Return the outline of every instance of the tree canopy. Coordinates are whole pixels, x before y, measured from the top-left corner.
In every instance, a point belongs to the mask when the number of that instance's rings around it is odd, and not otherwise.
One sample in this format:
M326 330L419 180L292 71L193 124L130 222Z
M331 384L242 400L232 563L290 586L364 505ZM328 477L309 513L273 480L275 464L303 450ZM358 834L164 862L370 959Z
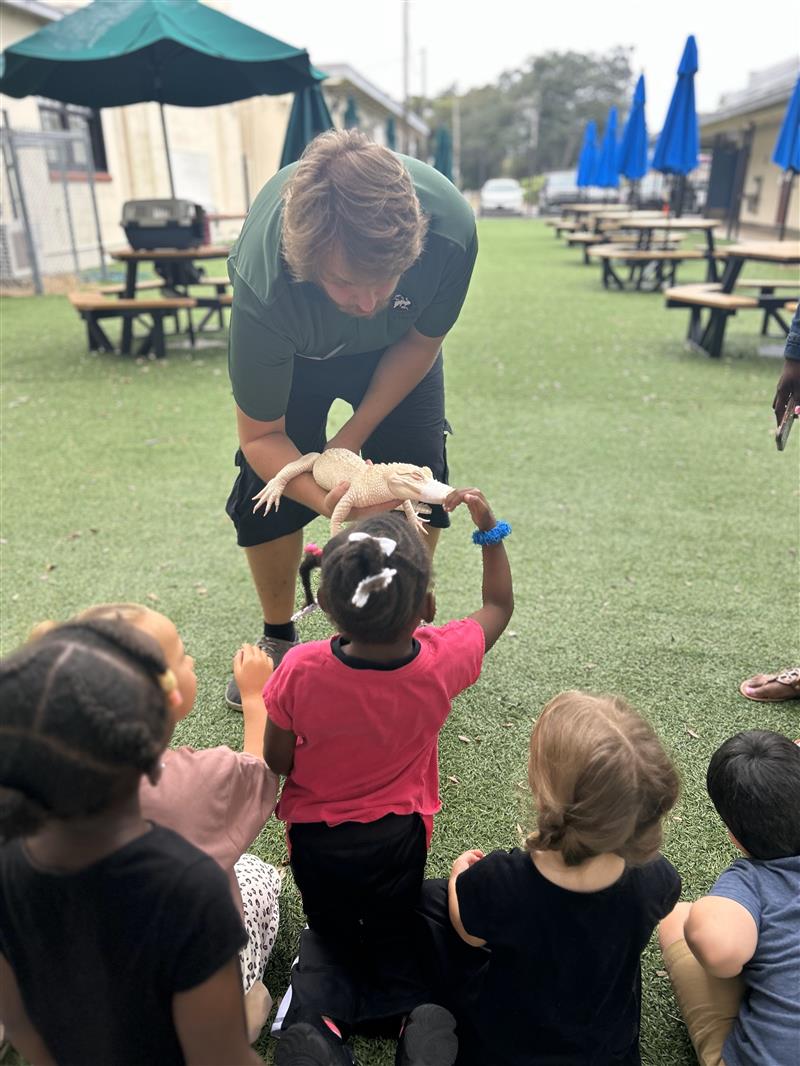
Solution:
M549 52L529 58L520 68L503 72L497 84L474 88L459 97L461 128L461 186L477 189L489 178L504 174L520 178L551 170L566 169L575 166L586 122L593 118L602 130L610 107L616 105L624 116L628 108L633 82L629 48L618 47L607 53ZM454 89L448 90L431 100L414 99L412 106L426 115L433 128L443 123L452 127Z

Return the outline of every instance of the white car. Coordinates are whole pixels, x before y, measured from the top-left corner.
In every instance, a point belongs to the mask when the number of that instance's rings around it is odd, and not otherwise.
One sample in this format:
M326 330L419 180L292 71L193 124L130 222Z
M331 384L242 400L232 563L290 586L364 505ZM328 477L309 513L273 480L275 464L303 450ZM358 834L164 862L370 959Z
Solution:
M510 178L497 178L488 180L483 186L480 193L480 215L492 214L515 215L522 215L524 208L524 192L519 182Z

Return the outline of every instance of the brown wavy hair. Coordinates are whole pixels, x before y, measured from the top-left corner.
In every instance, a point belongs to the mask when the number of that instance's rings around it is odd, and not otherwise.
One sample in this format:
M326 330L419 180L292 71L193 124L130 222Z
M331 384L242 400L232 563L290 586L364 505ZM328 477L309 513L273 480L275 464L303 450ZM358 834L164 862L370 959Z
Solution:
M356 277L383 281L402 274L421 256L428 224L409 174L401 160L388 149L373 142L358 130L329 131L315 138L306 148L294 174L284 186L282 253L292 277L298 281L316 281L331 253L338 250Z
M537 829L525 840L528 851L559 851L567 866L576 866L596 855L614 852L631 865L641 865L653 859L662 845L662 819L678 800L680 784L675 767L650 724L620 696L598 696L575 690L559 694L546 705L533 729L530 744L528 778L537 811Z

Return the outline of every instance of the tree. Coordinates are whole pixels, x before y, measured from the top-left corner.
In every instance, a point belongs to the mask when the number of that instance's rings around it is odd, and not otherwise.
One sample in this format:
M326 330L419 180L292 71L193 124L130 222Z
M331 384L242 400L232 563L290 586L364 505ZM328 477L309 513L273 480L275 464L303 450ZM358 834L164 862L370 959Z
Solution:
M593 118L602 129L611 105L626 110L633 80L629 49L618 47L604 55L550 52L528 59L521 68L503 72L497 84L475 88L460 96L462 188L477 189L490 177L508 174L520 178L550 170L564 169L575 166L586 122ZM453 88L428 101L417 98L411 102L414 109L423 115L434 130L440 123L452 127Z

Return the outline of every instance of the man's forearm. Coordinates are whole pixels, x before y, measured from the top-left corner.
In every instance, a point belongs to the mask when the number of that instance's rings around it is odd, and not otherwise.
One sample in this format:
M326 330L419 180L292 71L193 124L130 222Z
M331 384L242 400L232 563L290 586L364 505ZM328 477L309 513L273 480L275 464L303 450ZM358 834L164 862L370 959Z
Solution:
M361 402L346 426L347 434L362 444L383 420L419 383L433 366L440 348L440 339L427 343L405 337L386 350L374 372L369 386Z
M250 466L266 483L285 466L299 458L301 454L285 433L272 433L242 445L242 450ZM325 490L318 486L310 473L304 473L290 481L283 493L283 495L314 510L320 514L324 513Z

